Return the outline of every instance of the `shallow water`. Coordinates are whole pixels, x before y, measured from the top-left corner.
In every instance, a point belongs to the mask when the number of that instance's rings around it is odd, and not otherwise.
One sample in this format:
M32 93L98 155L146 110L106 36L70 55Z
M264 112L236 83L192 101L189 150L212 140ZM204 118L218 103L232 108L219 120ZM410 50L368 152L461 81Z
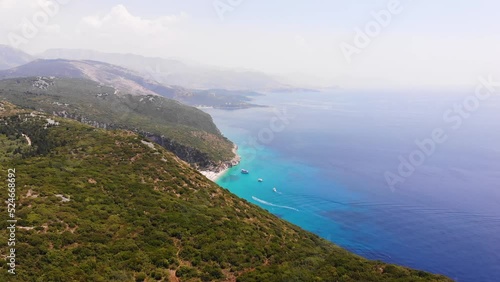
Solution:
M259 97L253 102L271 107L232 111L206 109L226 136L239 145L243 162L217 181L221 186L287 220L319 235L362 256L443 274L460 281L497 281L500 276L500 152L500 97L495 96L481 103L479 109L470 113L457 130L452 127L457 124L443 120L443 114L471 94L466 91L443 92L350 92L341 90L328 93L278 93ZM406 158L417 149L414 141L432 138L432 131L440 128L448 137L405 182L390 189L383 174L387 171L397 173L400 155ZM239 172L243 167L251 173L245 176ZM265 179L261 184L257 178Z

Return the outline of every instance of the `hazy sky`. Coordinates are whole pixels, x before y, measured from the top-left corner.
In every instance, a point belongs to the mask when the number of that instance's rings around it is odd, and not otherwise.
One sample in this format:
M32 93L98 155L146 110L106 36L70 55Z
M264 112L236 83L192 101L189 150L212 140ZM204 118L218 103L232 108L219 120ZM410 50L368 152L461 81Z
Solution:
M477 81L478 76L492 74L500 80L500 2L495 0L413 0L357 0L164 0L160 1L146 0L137 1L127 0L58 0L69 3L60 6L59 12L48 17L48 22L26 40L21 40L19 47L32 54L51 48L77 48L175 58L217 66L258 70L273 74L285 74L302 79L316 78L326 85L339 84L346 87L368 87L463 86L473 88ZM26 21L44 21L42 6L48 5L48 0L0 0L0 43L9 44L12 37L26 38L21 29ZM370 45L355 43L356 29L365 31L368 25ZM384 17L376 23L374 14L383 10ZM349 63L344 54L346 49L353 52ZM219 11L213 7L218 3Z

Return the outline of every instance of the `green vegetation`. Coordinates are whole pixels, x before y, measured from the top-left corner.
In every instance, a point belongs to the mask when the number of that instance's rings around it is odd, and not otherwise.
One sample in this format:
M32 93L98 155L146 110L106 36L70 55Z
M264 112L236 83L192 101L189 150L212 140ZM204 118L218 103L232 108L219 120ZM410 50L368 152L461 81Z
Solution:
M231 160L234 156L232 149L233 144L222 136L209 115L195 108L183 105L178 102L158 96L146 95L128 95L116 93L114 88L103 86L90 80L58 78L39 77L11 79L0 81L0 97L19 106L74 119L96 127L112 129L124 129L159 138L164 136L163 145L186 161L197 166L204 167Z
M131 131L98 129L75 121L17 109L11 104L0 102L1 140L10 140L9 146L0 146L0 157L9 156L9 160L0 162L0 170L5 176L8 168L16 168L17 198L16 214L18 221L16 234L17 276L7 274L7 263L0 264L0 281L257 281L451 281L444 277L361 258L283 220L217 186L175 156L158 145L153 145ZM0 238L8 238L6 205L0 205ZM25 147L26 139L20 133L32 137L32 146ZM46 126L47 120L54 119L58 124ZM5 243L0 250L0 255L7 255Z

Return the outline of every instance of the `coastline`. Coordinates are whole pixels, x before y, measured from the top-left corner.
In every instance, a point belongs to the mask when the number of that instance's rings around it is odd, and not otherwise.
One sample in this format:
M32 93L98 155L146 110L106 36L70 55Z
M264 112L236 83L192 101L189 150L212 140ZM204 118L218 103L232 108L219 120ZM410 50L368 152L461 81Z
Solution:
M226 169L219 172L207 171L198 171L210 180L214 182L215 182L226 173L229 169L229 168Z
M235 144L232 150L235 156L232 160L226 162L212 170L199 170L199 172L212 181L215 182L221 177L231 168L239 164L241 160L241 157L237 154L238 146Z

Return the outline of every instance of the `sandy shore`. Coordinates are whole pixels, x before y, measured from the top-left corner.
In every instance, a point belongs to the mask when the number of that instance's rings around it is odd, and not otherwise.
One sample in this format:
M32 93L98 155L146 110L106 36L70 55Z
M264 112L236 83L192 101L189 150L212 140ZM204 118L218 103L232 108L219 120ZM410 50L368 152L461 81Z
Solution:
M220 177L226 173L228 169L218 172L208 171L200 171L200 173L207 177L209 179L214 182L218 180Z
M233 148L233 152L236 156L231 160L227 166L227 168L222 170L218 172L210 171L198 171L212 181L215 182L222 176L232 167L238 164L240 164L239 163L241 159L237 152L238 147L235 145Z

